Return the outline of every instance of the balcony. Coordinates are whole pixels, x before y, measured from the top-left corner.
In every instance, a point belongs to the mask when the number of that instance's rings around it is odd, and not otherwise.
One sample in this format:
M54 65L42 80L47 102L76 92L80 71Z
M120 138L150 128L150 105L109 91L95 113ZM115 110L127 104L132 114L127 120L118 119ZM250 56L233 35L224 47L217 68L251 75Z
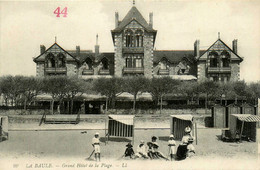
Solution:
M100 69L99 71L99 75L110 75L110 73L109 69Z
M45 72L48 74L66 74L67 70L67 68L65 67L56 67L58 68L52 67L48 67L50 68L45 68Z
M83 75L93 75L94 73L94 69L83 69L82 74Z
M169 70L167 69L159 69L158 74L161 75L169 75Z
M123 69L123 73L126 74L144 74L144 68L143 67L137 68L130 68L124 67Z
M123 47L123 53L144 53L144 47Z
M231 73L231 67L208 67L208 73Z

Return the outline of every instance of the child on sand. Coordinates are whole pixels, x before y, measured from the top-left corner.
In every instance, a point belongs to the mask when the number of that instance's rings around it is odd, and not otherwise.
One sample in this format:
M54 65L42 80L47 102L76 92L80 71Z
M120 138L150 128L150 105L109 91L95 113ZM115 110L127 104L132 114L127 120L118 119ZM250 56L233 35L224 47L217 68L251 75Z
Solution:
M132 147L131 143L129 143L125 146L127 147L124 154L124 157L130 157L132 160L134 158L134 154L135 154L133 149L133 145Z
M174 139L174 137L175 136L171 135L170 134L168 143L169 149L169 153L171 160L174 160L174 157L176 148L174 147L176 147L176 143Z
M94 138L92 140L92 146L94 147L95 155L95 160L98 161L99 160L100 162L100 146L99 133L95 133Z

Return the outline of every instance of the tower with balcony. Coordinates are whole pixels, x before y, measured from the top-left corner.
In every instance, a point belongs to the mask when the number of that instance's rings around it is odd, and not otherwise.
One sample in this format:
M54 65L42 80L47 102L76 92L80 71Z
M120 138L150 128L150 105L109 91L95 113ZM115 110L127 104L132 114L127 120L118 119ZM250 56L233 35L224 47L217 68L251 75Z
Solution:
M116 11L115 16L115 29L111 31L114 45L115 55L114 61L115 65L115 76L119 77L131 75L143 75L146 77L151 78L153 75L153 49L157 31L153 29L153 15L154 14L150 13L149 18L149 23L145 20L141 14L134 5L127 14L122 21L119 21L119 15Z

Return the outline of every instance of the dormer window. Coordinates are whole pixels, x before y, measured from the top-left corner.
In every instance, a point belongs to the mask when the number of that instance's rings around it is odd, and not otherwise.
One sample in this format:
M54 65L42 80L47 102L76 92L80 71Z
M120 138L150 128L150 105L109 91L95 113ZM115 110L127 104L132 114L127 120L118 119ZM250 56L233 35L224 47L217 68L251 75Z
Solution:
M167 62L166 60L162 60L160 63L160 69L164 70L168 69Z
M106 70L110 69L109 68L109 63L107 58L103 58L101 61L102 66L101 69Z
M85 62L85 69L90 70L93 68L93 63L91 59L89 58L87 58Z

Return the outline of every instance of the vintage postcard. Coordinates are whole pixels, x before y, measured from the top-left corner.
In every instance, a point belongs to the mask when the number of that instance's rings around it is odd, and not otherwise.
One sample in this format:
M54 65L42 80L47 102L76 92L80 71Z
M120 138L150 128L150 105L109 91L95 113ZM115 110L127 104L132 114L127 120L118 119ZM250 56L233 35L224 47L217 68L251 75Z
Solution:
M94 0L12 0L0 0L0 170L25 170L40 169L44 170L91 169L132 170L143 169L152 170L167 169L259 169L260 141L260 1L256 0Z

